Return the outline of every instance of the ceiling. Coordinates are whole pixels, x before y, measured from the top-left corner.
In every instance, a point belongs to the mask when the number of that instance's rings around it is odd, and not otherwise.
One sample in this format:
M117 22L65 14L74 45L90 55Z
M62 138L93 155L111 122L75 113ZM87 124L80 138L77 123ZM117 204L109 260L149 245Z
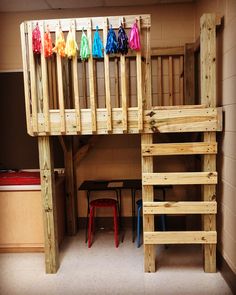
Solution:
M124 0L0 0L0 12L12 12L44 10L53 9L71 9L80 8L101 7L124 6L152 5L155 4L177 3L190 2L194 2L194 0L128 0L130 1Z

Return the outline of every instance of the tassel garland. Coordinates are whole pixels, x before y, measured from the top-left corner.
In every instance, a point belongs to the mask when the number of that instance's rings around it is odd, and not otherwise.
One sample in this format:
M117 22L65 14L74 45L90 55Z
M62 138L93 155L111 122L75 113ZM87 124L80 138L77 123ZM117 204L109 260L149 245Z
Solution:
M42 53L41 52L41 37L40 30L37 22L35 29L32 32L32 41L33 53L38 54Z
M56 43L54 49L53 47L53 52L54 52L58 53L61 57L65 57L65 44L66 46L65 42L64 35L61 29L58 29L60 30L56 32Z
M141 49L140 40L139 31L137 23L138 22L134 23L131 29L129 39L129 45L131 49L138 51Z
M123 55L127 54L128 52L128 38L124 29L123 26L121 26L119 27L118 36L118 52L122 54Z
M103 47L103 46L98 30L98 25L96 28L96 31L94 35L93 43L92 54L94 58L102 58L103 56L103 51L102 53Z
M108 54L117 53L118 45L116 35L112 27L109 30L107 37L107 41L105 50L107 55Z
M47 59L47 57L51 57L53 53L53 48L51 34L49 30L49 28L47 28L47 30L44 35L44 55Z
M83 30L81 38L80 53L81 60L85 60L89 58L90 54L90 51L87 37L85 33L84 32Z
M72 35L72 31L69 31L67 37L65 49L65 53L68 58L72 58L76 55L78 48L76 41L73 34Z

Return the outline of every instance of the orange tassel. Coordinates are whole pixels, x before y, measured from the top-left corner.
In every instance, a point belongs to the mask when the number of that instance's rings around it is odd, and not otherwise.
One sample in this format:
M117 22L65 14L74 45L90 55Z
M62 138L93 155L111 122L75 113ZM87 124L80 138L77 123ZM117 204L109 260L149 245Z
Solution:
M65 47L66 45L63 32L62 33L61 27L56 33L56 43L54 49L53 47L53 52L54 52L58 53L61 57L65 57Z
M44 56L47 57L51 57L53 53L53 49L52 42L51 34L49 29L47 26L47 31L45 32L44 39Z

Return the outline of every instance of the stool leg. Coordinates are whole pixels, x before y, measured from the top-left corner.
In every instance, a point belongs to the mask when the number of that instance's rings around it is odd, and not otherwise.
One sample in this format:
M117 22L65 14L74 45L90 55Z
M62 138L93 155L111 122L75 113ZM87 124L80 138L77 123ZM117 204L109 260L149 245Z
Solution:
M118 234L118 230L117 215L117 207L115 206L113 207L114 217L114 234L115 244L116 248L117 248L119 244Z
M92 207L90 208L89 221L88 236L88 248L90 248L92 243L92 228L93 220L94 208Z
M161 216L160 214L161 222L161 227L162 231L166 231L165 217L166 216L162 214Z
M137 219L137 245L138 249L140 247L140 243L141 229L141 212L142 206L140 206L139 208L138 206Z

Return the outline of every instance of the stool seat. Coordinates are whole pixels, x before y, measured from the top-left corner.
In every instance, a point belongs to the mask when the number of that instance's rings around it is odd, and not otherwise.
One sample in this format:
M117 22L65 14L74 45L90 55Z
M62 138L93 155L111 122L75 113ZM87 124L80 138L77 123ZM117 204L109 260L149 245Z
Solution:
M117 201L113 199L105 198L101 198L103 199L96 199L90 202L90 206L95 207L110 207L117 206Z

